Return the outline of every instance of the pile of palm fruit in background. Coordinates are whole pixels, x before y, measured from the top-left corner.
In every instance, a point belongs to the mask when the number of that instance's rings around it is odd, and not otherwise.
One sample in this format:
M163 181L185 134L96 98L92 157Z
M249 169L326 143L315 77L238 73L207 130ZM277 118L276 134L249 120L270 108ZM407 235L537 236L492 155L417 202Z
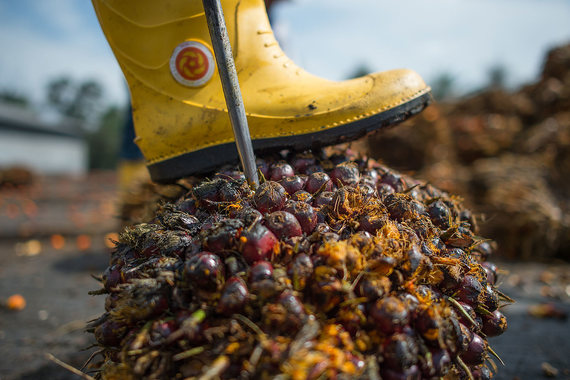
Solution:
M479 236L477 218L463 206L460 199L348 150L335 153L287 153L257 159L263 179L258 189L251 189L237 168L225 167L208 178L190 177L168 186L147 185L147 207L137 216L146 222L127 226L120 235L108 267L101 278L102 288L92 293L106 295L106 312L89 326L102 350L93 365L100 379L148 378L247 379L384 379L492 378L497 358L486 338L504 333L507 323L499 308L511 300L497 289L497 268L486 260L493 252L495 244Z
M528 85L513 93L498 89L491 89L454 103L434 105L409 122L369 140L369 154L374 158L380 157L386 164L406 172L413 172L415 177L421 178L442 189L463 196L466 205L476 213L486 217L480 224L482 234L497 241L502 255L511 258L535 259L570 258L570 44L551 50L546 56L541 77L535 84Z
M9 167L0 168L0 189L8 188L15 188L29 186L33 184L36 179L34 173L30 170L24 167L18 166L13 166Z

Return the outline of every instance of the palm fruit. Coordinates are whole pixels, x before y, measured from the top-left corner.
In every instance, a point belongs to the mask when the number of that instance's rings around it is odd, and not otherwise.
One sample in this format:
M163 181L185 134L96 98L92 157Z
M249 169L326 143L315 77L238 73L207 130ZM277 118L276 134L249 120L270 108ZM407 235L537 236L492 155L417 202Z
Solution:
M496 288L497 268L487 260L494 246L477 235L477 224L458 198L345 150L339 154L288 153L258 161L261 173L267 174L256 191L248 187L243 176L234 168L226 168L209 179L186 179L187 194L162 202L151 220L127 228L121 233L98 293L107 295L106 312L90 326L101 348L98 377L104 379L122 378L321 379L381 379L487 378L495 369L486 337L499 335L506 330L506 317L497 309L509 299Z

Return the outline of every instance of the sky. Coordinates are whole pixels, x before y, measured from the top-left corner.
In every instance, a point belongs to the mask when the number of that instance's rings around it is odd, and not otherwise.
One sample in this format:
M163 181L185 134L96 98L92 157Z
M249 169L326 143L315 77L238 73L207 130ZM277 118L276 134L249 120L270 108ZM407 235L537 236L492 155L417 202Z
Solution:
M293 0L276 6L274 14L274 28L285 52L300 66L312 73L333 80L343 80L360 65L365 65L374 71L403 67L412 68L421 74L428 83L441 73L450 73L455 79L455 84L460 91L467 92L485 86L488 70L495 65L503 65L509 70L507 80L512 87L535 80L540 71L544 53L551 47L570 41L570 0ZM127 90L120 70L100 29L90 1L86 0L0 0L0 90L9 89L30 97L39 105L45 95L45 87L49 80L66 74L77 80L96 79L104 85L106 101L110 103L126 103Z

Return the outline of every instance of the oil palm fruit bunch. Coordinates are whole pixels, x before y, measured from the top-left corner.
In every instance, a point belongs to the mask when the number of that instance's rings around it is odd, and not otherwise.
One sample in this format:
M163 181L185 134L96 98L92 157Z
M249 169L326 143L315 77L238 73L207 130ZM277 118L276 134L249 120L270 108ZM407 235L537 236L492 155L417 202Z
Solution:
M104 379L185 379L428 379L451 378L489 379L496 370L492 357L497 357L486 339L504 332L508 323L499 308L511 300L496 288L498 268L486 260L494 249L493 244L477 236L477 224L472 214L462 207L460 199L346 150L335 154L283 152L277 156L258 160L262 181L257 189L250 188L238 168L226 167L211 177L187 181L188 191L176 201L162 203L151 221L127 227L120 235L108 267L101 278L102 288L92 293L106 294L106 312L89 325L100 347L97 377Z

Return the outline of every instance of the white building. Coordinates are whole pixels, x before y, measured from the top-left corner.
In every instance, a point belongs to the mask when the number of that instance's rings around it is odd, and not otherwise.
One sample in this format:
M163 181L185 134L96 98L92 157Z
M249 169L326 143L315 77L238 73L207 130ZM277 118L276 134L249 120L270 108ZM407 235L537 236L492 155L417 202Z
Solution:
M63 174L80 175L86 173L88 154L87 144L77 125L50 124L40 120L32 111L0 103L0 168L15 166L24 166L39 174Z

